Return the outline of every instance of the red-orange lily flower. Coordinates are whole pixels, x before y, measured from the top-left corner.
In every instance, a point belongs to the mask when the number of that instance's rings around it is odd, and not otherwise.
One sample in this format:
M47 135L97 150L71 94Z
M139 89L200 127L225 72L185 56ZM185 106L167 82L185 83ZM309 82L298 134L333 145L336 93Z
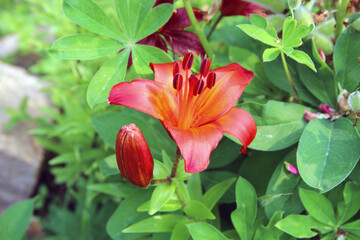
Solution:
M217 146L224 133L232 135L241 141L243 145L241 152L245 153L246 148L252 141L256 134L256 125L254 120L248 112L234 106L244 89L252 81L253 73L243 68L238 64L234 63L210 71L210 59L204 59L199 74L193 75L190 69L193 61L193 56L191 52L185 56L182 62L159 64L150 64L155 74L155 81L144 79L136 79L131 82L124 82L114 85L111 90L108 102L114 105L122 105L139 110L159 119L179 148L185 162L185 171L192 173L200 172L207 168L210 154Z

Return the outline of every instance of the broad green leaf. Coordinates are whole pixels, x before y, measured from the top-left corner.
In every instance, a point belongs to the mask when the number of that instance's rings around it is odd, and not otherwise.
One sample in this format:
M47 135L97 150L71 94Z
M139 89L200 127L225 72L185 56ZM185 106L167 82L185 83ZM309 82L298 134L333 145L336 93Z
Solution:
M239 107L250 113L254 119L257 125L257 134L253 142L249 146L248 148L265 151L274 151L286 148L296 143L299 139L302 132L306 125L304 118L303 120L304 110L308 108L301 105L290 103L285 103L271 100L266 104L263 105L254 103L248 103L239 105ZM225 135L236 142L240 142L229 135Z
M299 63L304 64L314 71L317 72L317 71L313 62L311 58L304 52L299 50L295 50L289 54L289 58L290 57Z
M233 184L236 179L235 178L231 178L217 184L208 190L203 196L201 200L202 203L210 210L214 209L213 208L220 199L226 192L231 185Z
M338 219L339 224L342 224L349 220L352 217L359 211L360 207L360 190L358 186L350 182L347 182L344 189L344 201L343 203L339 203L338 208L339 221Z
M357 59L360 55L360 31L356 31L353 27L349 26L345 30L340 36L337 41L335 46L334 53L334 64L336 75L336 80L341 83L342 88L346 89L350 92L354 91L360 84L360 63Z
M266 29L267 25L267 19L262 16L258 14L250 14L250 18L251 24L257 27L262 29Z
M162 27L169 19L172 16L173 12L173 5L171 4L161 4L149 11L148 13L144 19L134 38L134 42L136 42L144 38L153 33Z
M94 76L89 84L87 91L86 98L88 103L91 108L97 103L104 102L108 99L110 90L112 86L118 83L124 79L126 72L129 55L130 53L128 49L126 49L118 54L117 56L110 60L101 67Z
M318 220L318 221L330 226L335 226L336 224L335 214L331 202L324 196L320 194L310 190L306 190L300 187L299 192L300 198L306 210L314 219Z
M343 225L342 224L341 229L346 230L344 231L349 231L349 232L354 234L360 237L360 219Z
M116 158L115 154L114 154L107 157L99 163L99 167L101 174L105 177L121 174L118 167Z
M266 62L272 61L276 59L280 53L281 50L278 48L267 48L263 53L263 61Z
M167 232L171 232L174 228L177 223L185 219L186 219L186 217L182 215L174 214L166 214L162 215L158 215L145 219L130 226L123 230L124 233L152 233Z
M301 183L301 179L299 175L293 174L287 171L284 165L284 161L292 164L296 166L296 149L294 149L279 163L270 180L267 187L266 194L267 196L271 196L266 200L269 201L265 206L265 213L269 219L274 213L280 209L284 212L285 215L292 214L296 214L301 213L304 209L301 203L298 192L298 188Z
M332 230L334 229L317 221L310 216L304 215L289 215L283 219L278 222L277 222L275 226L286 233L298 238L310 238L318 234L317 233L316 231L312 231L312 229L323 230L320 232L327 232Z
M122 232L122 230L134 223L146 218L149 214L135 211L145 200L149 199L152 191L149 189L138 189L134 193L121 202L113 214L108 221L106 226L106 230L112 239L123 240L121 239L126 239L127 234ZM134 238L140 236L140 234L134 234Z
M269 224L265 227L261 225L257 229L253 239L256 240L278 240L281 235L283 235L283 232L276 228L275 225L275 224L281 220L283 216L283 212L282 211L278 211L274 213L274 214L271 218Z
M237 209L231 214L231 218L234 226L239 235L242 240L251 240L253 233L253 229L256 217L257 209L257 198L255 190L251 184L248 181L241 177L240 176L236 184L236 199Z
M153 72L149 66L150 63L166 63L171 62L173 61L170 56L163 51L158 48L150 46L137 44L133 46L132 51L132 58L133 62L136 72L140 75L149 75L153 74Z
M115 41L102 38L94 35L86 34L77 34L79 35L66 36L56 40L48 51L58 59L78 59L82 60L98 58L120 50L120 49L124 48L124 45L120 44Z
M33 214L34 208L34 199L29 199L22 201L12 205L3 212L0 218L0 240L21 240L24 236Z
M223 138L213 152L211 153L210 158L210 163L208 167L208 169L224 167L225 166L236 160L240 155L239 148L238 144L234 143L234 142L227 138Z
M200 173L194 173L187 182L187 186L189 194L190 194L190 198L194 200L200 200L202 196L202 189Z
M193 220L185 219L176 224L172 232L171 239L169 240L187 240L190 238L190 234L187 227L185 226L188 224L194 222Z
M128 41L123 35L105 14L97 5L90 0L64 0L63 5L63 9L64 13L70 20L92 32L125 42Z
M350 120L345 118L341 118L333 122L317 119L310 121L303 133L300 140L297 155L297 163L300 174L302 178L309 186L320 189L321 191L326 192L330 190L347 178L358 162L360 155L360 138L357 129L353 127Z
M266 44L274 47L278 47L280 45L277 43L277 39L275 39L265 30L255 26L247 24L241 24L236 26L240 27L239 28L251 37L262 42Z
M163 205L158 211L161 212L173 212L179 210L182 206L180 202L177 200L171 199ZM141 205L137 210L137 211L142 212L149 212L150 210L150 205L151 201L147 201Z
M206 171L201 174L202 181L202 187L205 191L205 192L212 188L215 185L230 178L237 178L238 174L228 171ZM230 187L223 195L218 202L219 203L233 203L235 200L235 186L234 184L230 186Z
M291 86L284 70L283 64L280 58L278 58L273 61L265 63L265 70L266 74L272 83L279 88L291 94L295 95L292 86ZM297 62L289 58L285 57L289 70L291 77L297 91L300 96L301 100L311 104L312 105L317 107L320 103L318 99L310 92L302 82L299 75L302 74L296 70Z
M153 192L152 197L151 195L150 206L149 215L153 215L154 214L165 204L171 199L174 194L176 187L176 183L164 183L156 186L155 190Z
M125 198L129 196L134 193L136 189L135 189L133 185L120 183L105 183L101 184L95 184L87 185L87 189L91 191L102 193L121 198Z
M190 200L184 208L183 210L186 214L187 216L192 217L199 219L215 219L215 217L212 213L204 204L199 201L195 200Z
M191 237L195 240L205 240L203 239L210 240L228 240L220 231L213 226L207 223L203 222L198 222L196 223L191 223L186 225L189 231L190 231Z
M232 62L236 62L240 64L240 65L248 70L250 70L254 73L254 77L250 84L245 88L244 93L247 93L257 95L263 94L271 96L275 93L271 90L276 88L270 81L267 77L265 73L264 66L263 62L260 59L256 54L248 49L244 48L235 47L229 46L229 58Z

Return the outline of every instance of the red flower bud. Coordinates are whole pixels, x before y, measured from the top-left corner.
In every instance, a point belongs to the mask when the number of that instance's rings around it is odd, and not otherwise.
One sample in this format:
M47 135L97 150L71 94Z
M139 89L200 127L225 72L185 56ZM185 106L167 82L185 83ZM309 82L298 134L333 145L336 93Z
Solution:
M122 127L119 131L116 138L116 157L118 166L123 176L135 185L141 187L146 188L149 184L153 177L154 162L149 148L145 139L142 133L138 127L134 124L130 124Z

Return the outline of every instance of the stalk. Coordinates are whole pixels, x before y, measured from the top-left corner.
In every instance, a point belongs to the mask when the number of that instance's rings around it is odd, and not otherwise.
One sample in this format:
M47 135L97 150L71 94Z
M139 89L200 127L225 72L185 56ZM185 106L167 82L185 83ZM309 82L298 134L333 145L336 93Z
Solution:
M283 52L281 50L281 57L285 72L291 86L296 95L299 102L301 102L299 95L296 89L291 76L289 71L285 57Z

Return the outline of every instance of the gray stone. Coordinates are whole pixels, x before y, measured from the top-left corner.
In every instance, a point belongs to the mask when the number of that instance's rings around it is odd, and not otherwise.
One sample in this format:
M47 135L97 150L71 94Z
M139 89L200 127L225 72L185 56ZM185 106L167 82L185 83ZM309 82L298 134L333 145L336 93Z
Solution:
M9 34L11 35L7 35L1 38L0 39L0 58L2 58L15 53L18 49L19 48L18 43L19 38L18 35L14 34Z
M50 106L50 101L48 96L44 93L40 91L44 86L38 78L27 73L24 69L5 64L0 62L0 193L0 213L9 206L28 197L32 193L37 182L41 166L44 159L44 149L34 141L32 136L27 132L36 126L34 122L23 122L17 125L11 131L5 132L3 129L4 124L10 119L4 110L9 108L18 109L22 100L26 95L28 98L27 112L33 117L41 116L42 112L39 108L45 106Z

